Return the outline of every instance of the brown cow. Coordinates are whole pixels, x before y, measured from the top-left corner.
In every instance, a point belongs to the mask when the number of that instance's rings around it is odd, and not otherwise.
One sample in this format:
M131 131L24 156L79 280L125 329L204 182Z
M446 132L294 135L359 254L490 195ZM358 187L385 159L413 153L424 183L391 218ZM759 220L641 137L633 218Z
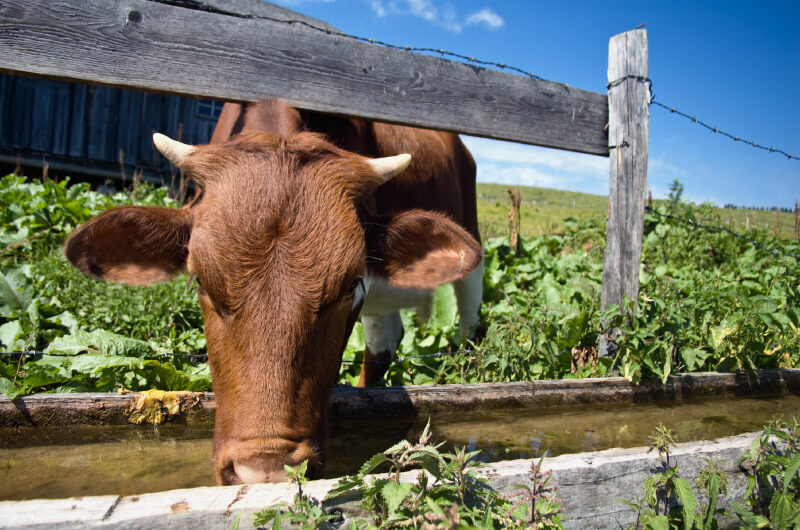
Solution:
M217 407L214 448L216 481L226 485L284 479L283 464L296 465L308 458L311 476L321 476L326 456L327 402L337 378L341 354L360 311L368 343L360 383L366 386L382 376L403 335L398 307L418 306L423 314L429 311L432 289L442 283L455 282L463 335L477 323L482 283L482 254L477 231L474 163L457 135L300 111L274 99L247 106L226 104L210 145L188 146L156 133L155 146L196 183L199 192L185 208L123 207L100 214L71 235L64 249L69 260L83 272L111 281L145 285L187 270L197 278Z

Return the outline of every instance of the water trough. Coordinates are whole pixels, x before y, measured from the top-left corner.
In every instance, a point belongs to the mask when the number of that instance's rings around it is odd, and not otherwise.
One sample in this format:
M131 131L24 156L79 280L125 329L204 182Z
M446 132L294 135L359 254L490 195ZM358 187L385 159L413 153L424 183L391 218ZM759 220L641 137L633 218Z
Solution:
M632 385L620 378L474 385L362 389L336 388L331 400L332 438L343 437L343 445L352 445L353 438L377 439L375 447L359 448L352 462L345 458L333 466L333 475L353 471L347 465L356 465L395 440L374 435L406 437L433 415L434 432L440 436L483 449L494 458L518 458L488 464L482 472L499 491L512 491L511 485L525 483L531 457L571 452L545 459L545 467L552 469L571 527L605 527L630 524L632 513L619 499L639 500L645 478L660 467L658 456L630 445L642 445L646 436L627 432L638 424L663 417L665 424L695 408L699 418L681 429L688 440L676 452L682 475L689 476L706 464L702 458L722 459L730 482L728 500L742 496L745 480L738 468L738 459L749 446L754 435L726 436L758 427L767 418L800 412L800 370L763 371L756 376L735 373L714 373L672 376L665 384ZM283 485L261 485L248 488L185 487L165 484L179 489L150 493L160 488L80 490L70 499L0 501L0 528L74 527L139 528L158 526L228 528L241 512L240 528L250 527L250 514L282 498L291 499L293 491ZM138 396L98 394L33 395L13 401L0 397L0 460L10 470L12 457L5 458L5 450L14 450L15 440L29 438L61 465L74 448L62 440L55 446L46 445L49 437L71 437L82 429L107 429L98 425L152 432L152 427L125 427ZM182 409L160 431L178 430L194 444L205 444L191 466L201 477L196 484L210 484L210 427L215 408L212 394L181 394ZM551 434L559 423L567 425L588 408L601 426L584 430L579 421L563 444ZM0 491L0 499L52 497L47 489L13 493ZM506 436L475 421L492 416L515 435ZM729 417L746 416L757 407L766 411L752 422L730 425ZM170 455L184 455L184 446L174 443L166 461L153 465L158 469L170 468ZM310 486L320 499L333 480L316 481ZM33 477L36 464L23 452L18 458ZM355 502L339 507L352 516ZM367 430L362 426L378 421L380 427ZM595 451L619 444L630 448ZM697 441L707 436L718 439L711 441ZM416 478L416 472L408 473L409 480ZM147 445L142 438L133 445ZM338 452L332 447L332 461ZM742 398L734 404L730 397ZM723 412L732 405L734 412Z

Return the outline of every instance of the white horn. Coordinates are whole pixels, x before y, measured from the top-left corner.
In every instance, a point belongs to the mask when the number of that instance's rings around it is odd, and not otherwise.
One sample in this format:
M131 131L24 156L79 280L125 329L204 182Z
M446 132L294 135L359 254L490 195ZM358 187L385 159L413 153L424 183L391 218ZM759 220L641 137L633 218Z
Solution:
M370 159L365 159L372 169L382 177L380 184L384 184L407 168L411 161L411 155L406 153L394 156Z
M153 133L153 142L156 148L174 165L180 167L187 156L191 154L195 150L194 146L188 145L172 139L167 136L160 133Z

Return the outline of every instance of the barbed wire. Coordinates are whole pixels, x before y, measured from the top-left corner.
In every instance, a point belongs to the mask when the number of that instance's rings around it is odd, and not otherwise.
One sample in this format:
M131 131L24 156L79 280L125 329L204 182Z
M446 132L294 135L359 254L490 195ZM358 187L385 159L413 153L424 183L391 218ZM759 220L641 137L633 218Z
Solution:
M735 237L746 241L755 247L775 257L790 257L800 261L800 256L792 253L785 252L781 252L768 248L755 239L734 231L731 229L723 226L709 225L699 222L693 219L684 218L660 212L651 206L646 206L645 210L655 214L660 217L677 221L689 225L693 227L711 231L725 232Z
M734 141L743 143L749 145L754 148L764 150L769 152L781 154L792 160L800 160L800 157L790 154L785 151L771 146L769 147L759 144L753 141L736 136L700 120L697 118L674 108L651 99L650 104L663 108L674 114L676 114L690 120L694 123L703 127L714 133L720 134L729 138Z
M439 48L408 46L397 45L377 39L350 34L330 27L321 27L304 20L294 19L284 19L251 13L239 13L200 3L198 7L206 11L241 18L266 20L271 22L289 25L299 25L315 31L356 41L402 51L429 54L436 54L442 57L454 58L467 63L496 68L501 70L514 72L538 81L547 80L531 72L516 66L482 59ZM633 79L641 82L645 82L649 85L650 99L648 103L662 108L687 119L696 124L701 126L714 133L720 134L734 141L743 143L757 149L784 155L791 160L800 160L800 158L783 150L771 146L767 147L758 143L724 131L701 120L696 117L655 100L652 81L649 77L633 75L626 75L608 83L607 90L617 86L627 79ZM156 0L165 3L172 3L176 0ZM184 8L186 3L180 3Z
M304 20L294 19L284 19L253 13L239 13L204 4L197 5L205 11L242 18L263 20L288 25L299 25L315 31L329 35L333 35L351 40L403 51L438 55L442 57L449 57L477 65L494 67L503 70L512 71L539 81L545 81L545 79L531 72L515 66L497 62L485 60L439 48L408 46L397 45L380 40L351 34L329 27L321 27ZM174 0L156 0L167 4L174 3ZM182 7L186 7L185 3L181 3Z
M461 350L437 352L436 353L413 355L399 357L385 361L379 361L349 360L344 359L340 362L344 364L357 364L378 365L383 366L406 361L418 359L433 358L471 354L478 354L485 353L489 350L483 349L461 349ZM39 356L62 357L67 358L77 356L54 352L46 352L34 350L22 350L16 351L0 352L0 356L5 357L20 357L25 356L34 357ZM147 355L140 358L154 360L159 357L186 357L193 361L207 362L208 358L208 354L194 354L163 352Z
M662 103L656 100L653 88L653 82L649 77L633 75L626 75L608 83L607 89L614 88L626 80L630 79L648 84L650 98L648 103L667 110L671 113L676 114L685 118L696 124L705 128L710 131L724 136L734 141L743 143L752 147L774 153L781 154L791 160L800 160L800 157L791 154L781 149L776 148L772 146L768 147L747 139L732 134L722 130L703 121L694 116Z
M470 354L480 354L485 353L490 350L484 349L477 350L473 349L463 349L449 352L440 352L425 354L405 356L383 361L346 360L340 361L344 364L360 364L385 366L410 360L429 358L435 358Z

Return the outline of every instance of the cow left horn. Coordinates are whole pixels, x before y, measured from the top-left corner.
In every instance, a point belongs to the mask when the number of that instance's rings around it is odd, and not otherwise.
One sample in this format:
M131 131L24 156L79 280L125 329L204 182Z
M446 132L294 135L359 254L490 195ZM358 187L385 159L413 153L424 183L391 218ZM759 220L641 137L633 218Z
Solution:
M384 184L407 168L411 161L411 154L403 154L381 158L367 159L366 161L377 174L381 176L381 180L380 184Z
M180 167L186 158L195 150L194 146L188 145L172 139L160 133L153 133L153 142L157 149L174 165Z

